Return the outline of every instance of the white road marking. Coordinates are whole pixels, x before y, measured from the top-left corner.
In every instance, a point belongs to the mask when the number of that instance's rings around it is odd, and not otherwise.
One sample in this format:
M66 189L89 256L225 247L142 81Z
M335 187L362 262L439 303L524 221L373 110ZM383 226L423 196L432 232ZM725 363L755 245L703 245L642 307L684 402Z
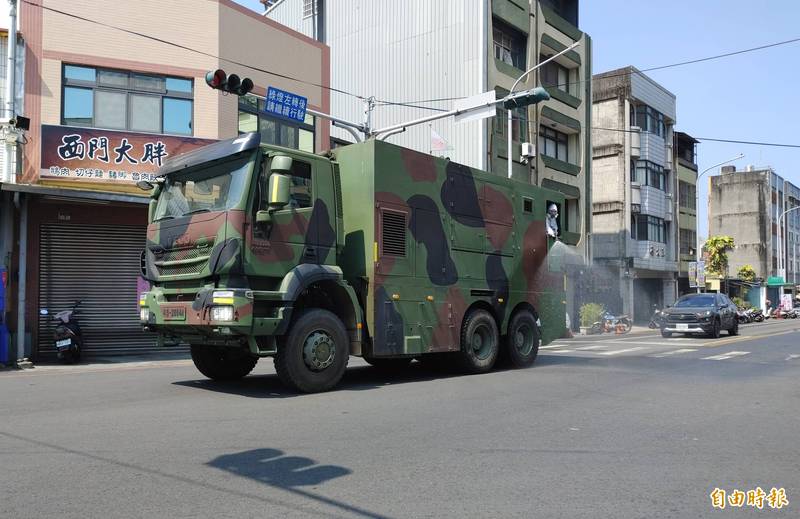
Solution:
M584 351L601 349L605 349L608 347L604 345L589 345L591 346L587 346L576 348L576 349L580 351Z
M598 353L596 354L609 356L614 355L647 349L648 348L640 347L632 347L634 348L629 348L620 350L616 350L601 352L596 352Z
M547 353L570 353L574 351L575 350L567 349L555 349L553 350L548 350Z
M702 360L727 360L731 358L742 356L749 354L751 352L737 351L732 351L725 353L721 354L707 357L703 357Z
M650 356L648 357L659 358L674 355L693 352L697 351L697 349L687 348L683 348L681 349L673 350L657 354L648 355Z
M800 358L800 354L790 354L785 360L787 361L792 360L798 358Z
M557 344L549 344L551 345L541 346L540 346L539 350L548 349L555 349L564 347L563 345Z

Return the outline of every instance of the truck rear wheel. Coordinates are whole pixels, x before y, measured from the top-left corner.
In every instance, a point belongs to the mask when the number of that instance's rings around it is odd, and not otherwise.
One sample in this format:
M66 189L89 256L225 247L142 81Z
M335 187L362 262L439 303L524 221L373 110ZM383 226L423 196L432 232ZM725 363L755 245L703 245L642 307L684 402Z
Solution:
M480 373L489 371L493 367L499 352L499 334L497 325L493 317L488 311L480 309L473 309L465 318L462 325L461 338L461 349L459 353L459 362L463 370L472 373Z
M539 332L534 315L529 310L521 310L514 315L511 320L508 328L505 347L507 356L513 366L520 368L527 367L533 364L538 354L539 342Z
M293 324L288 334L281 339L274 362L278 376L284 384L300 392L311 393L330 390L340 381L346 369L349 358L349 348L347 332L340 319L334 313L321 309L313 309L303 312Z
M191 354L193 362L199 371L208 378L215 380L238 380L250 374L259 359L243 352L227 350L203 345L191 345Z

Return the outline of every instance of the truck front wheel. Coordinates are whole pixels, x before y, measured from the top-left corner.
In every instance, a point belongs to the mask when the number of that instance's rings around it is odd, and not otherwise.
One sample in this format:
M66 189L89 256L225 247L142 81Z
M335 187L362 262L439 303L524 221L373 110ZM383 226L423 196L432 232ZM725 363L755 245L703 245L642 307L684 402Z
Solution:
M334 313L321 309L313 309L303 312L293 324L288 334L280 340L274 362L278 376L284 384L300 392L311 393L330 390L339 382L345 372L349 357L349 348L347 332L340 319Z
M249 374L256 365L258 358L243 352L227 350L203 345L191 345L191 354L193 362L199 371L208 378L215 380L238 380Z

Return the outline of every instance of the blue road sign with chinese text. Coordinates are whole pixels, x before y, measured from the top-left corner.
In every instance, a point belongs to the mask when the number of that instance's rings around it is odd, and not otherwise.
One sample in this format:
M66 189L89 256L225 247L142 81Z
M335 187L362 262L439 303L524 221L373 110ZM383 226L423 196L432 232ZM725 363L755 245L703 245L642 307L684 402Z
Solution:
M307 104L307 98L288 92L273 87L269 87L265 101L264 110L266 114L275 116L295 122L304 122Z

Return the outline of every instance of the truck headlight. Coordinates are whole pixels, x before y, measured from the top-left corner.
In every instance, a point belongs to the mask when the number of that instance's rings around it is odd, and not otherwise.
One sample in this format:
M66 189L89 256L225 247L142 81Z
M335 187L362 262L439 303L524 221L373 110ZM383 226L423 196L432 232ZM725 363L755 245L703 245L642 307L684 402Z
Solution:
M211 321L234 321L234 306L215 306L211 308Z
M150 313L148 308L141 308L140 311L140 322L145 323L149 322L149 313Z

